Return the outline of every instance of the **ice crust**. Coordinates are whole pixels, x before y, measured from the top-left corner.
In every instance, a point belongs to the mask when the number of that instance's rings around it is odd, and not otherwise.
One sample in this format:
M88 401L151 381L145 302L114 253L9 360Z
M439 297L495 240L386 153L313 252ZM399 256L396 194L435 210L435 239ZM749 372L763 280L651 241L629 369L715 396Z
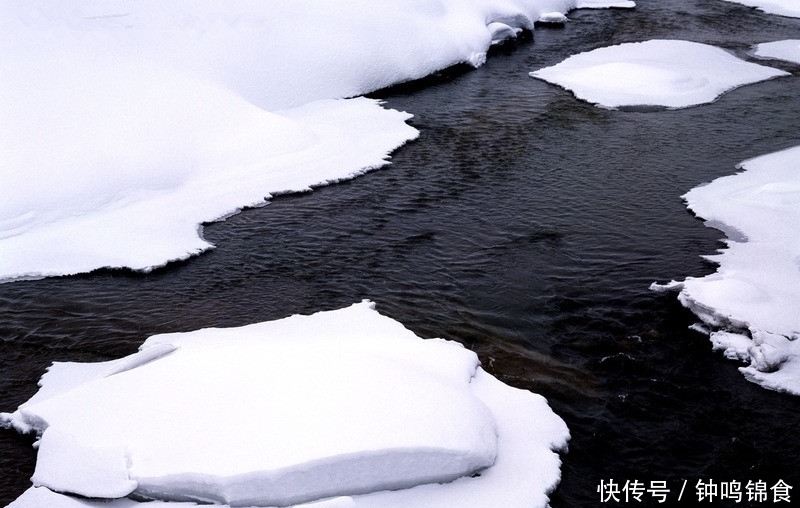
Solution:
M137 498L215 503L232 506L287 506L329 498L348 498L357 506L496 506L499 498L506 507L545 506L558 481L560 462L555 450L563 450L569 437L567 428L538 395L508 387L481 370L476 355L454 342L437 339L422 340L397 322L381 315L366 301L344 309L226 329L210 329L152 336L130 357L99 364L59 363L42 378L40 392L13 413L0 413L2 424L41 435L33 487L10 506L15 508L33 506L74 506L73 494L95 498L115 499L130 495Z
M714 349L723 351L727 358L746 361L749 365L740 369L747 378L765 387L800 395L800 302L800 199L800 145L742 162L738 167L743 171L737 174L716 179L709 184L694 188L684 196L689 208L700 217L722 229L736 230L738 241L728 238L726 248L706 258L720 265L715 273L702 277L687 277L684 281L653 288L680 290L679 300L712 328L711 338Z
M605 47L574 55L555 65L531 72L531 76L568 89L578 98L605 108L616 108L626 106L660 106L670 108L682 108L710 102L725 92L740 86L788 74L784 71L743 61L722 49L700 43L678 40L651 40Z
M791 17L800 17L800 4L795 0L725 0L727 1L740 4L751 7L757 8L757 9L770 14L776 14Z
M412 115L382 108L379 103L357 96L396 83L422 77L454 64L482 65L489 46L534 25L544 12L565 12L578 7L610 7L620 2L561 0L405 0L378 3L365 0L320 3L309 0L163 1L32 0L0 3L0 66L6 69L0 87L0 281L79 273L103 267L124 267L146 271L214 247L202 238L201 223L222 219L244 207L263 205L275 193L301 190L352 177L387 163L390 152L418 135L405 121Z
M754 51L754 56L761 58L776 59L800 64L800 39L785 40L762 43L755 46Z

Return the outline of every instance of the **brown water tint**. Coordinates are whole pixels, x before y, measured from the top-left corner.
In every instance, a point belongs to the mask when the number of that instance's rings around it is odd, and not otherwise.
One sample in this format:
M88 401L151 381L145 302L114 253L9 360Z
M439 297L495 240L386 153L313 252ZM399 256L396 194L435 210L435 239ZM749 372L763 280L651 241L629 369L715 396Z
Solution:
M274 200L271 204L205 227L205 237L218 246L212 253L147 274L105 270L88 275L0 285L0 411L12 410L36 390L36 381L51 361L96 361L131 354L148 335L211 326L232 326L344 306L365 298L422 336L454 338L477 351L487 369L511 385L543 393L573 432L569 453L563 456L563 481L553 497L553 507L598 506L600 480L667 480L675 497L683 480L689 480L689 495L699 479L784 482L800 488L800 398L764 390L744 380L732 363L712 352L706 338L686 329L694 320L671 296L650 293L648 284L713 271L699 256L715 251L722 235L691 216L678 196L699 184L730 173L742 160L800 143L800 67L780 64L794 76L740 88L709 105L677 111L607 111L577 101L568 92L528 77L527 72L556 63L572 54L610 44L658 38L679 38L720 45L744 57L750 44L800 36L800 20L771 16L724 1L641 0L635 11L577 11L564 29L538 29L531 40L495 52L484 67L474 71L452 70L430 80L377 93L391 107L411 111L422 138L396 152L391 166L349 182ZM35 460L29 439L0 431L0 505L10 502L28 486Z

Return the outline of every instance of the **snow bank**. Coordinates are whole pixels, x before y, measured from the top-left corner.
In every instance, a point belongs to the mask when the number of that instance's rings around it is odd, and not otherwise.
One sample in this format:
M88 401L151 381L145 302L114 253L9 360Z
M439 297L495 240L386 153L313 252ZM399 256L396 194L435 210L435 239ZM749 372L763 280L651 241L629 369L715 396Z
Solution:
M727 1L744 5L757 8L757 9L770 14L776 14L791 17L800 17L800 4L795 0L727 0Z
M757 44L754 49L754 56L761 58L776 59L787 61L800 64L800 39L795 39L791 40L786 40Z
M563 12L579 6L608 7L619 2L560 0L486 0L477 2L414 0L378 3L366 0L320 4L310 0L258 1L74 1L35 0L0 3L0 67L13 70L0 83L0 281L84 272L105 266L148 270L213 247L201 237L200 224L222 218L244 207L262 205L275 192L296 191L351 177L387 163L389 153L418 134L405 123L409 114L387 110L366 99L345 100L392 84L421 77L457 63L482 64L490 45L533 25L545 12Z
M337 497L351 498L355 506L495 506L500 499L504 507L543 506L558 482L560 463L554 450L564 449L569 435L565 425L538 395L508 387L481 370L476 355L456 343L438 339L422 340L398 323L377 313L368 301L348 308L228 329L210 329L153 336L133 356L99 364L58 363L41 379L42 390L13 413L0 414L3 425L39 433L37 466L33 478L35 487L11 506L36 506L42 496L53 499L47 506L71 506L74 500L55 492L110 499L131 495L137 498L221 503L233 506L283 506Z
M788 74L783 71L743 61L719 48L694 42L675 40L650 40L645 42L620 44L574 55L556 65L531 72L531 76L555 84L573 92L577 98L608 108L627 106L662 106L670 108L682 108L710 102L725 92L740 86Z
M680 289L679 300L717 332L710 335L715 348L724 351L727 357L749 362L749 366L741 369L747 377L765 387L800 394L800 299L800 194L800 146L752 159L739 164L744 172L718 179L707 185L695 188L684 196L690 209L712 226L725 231L728 237L727 247L718 254L706 257L720 266L716 273L700 278L687 277L684 282L675 282L662 286L654 285L653 289Z

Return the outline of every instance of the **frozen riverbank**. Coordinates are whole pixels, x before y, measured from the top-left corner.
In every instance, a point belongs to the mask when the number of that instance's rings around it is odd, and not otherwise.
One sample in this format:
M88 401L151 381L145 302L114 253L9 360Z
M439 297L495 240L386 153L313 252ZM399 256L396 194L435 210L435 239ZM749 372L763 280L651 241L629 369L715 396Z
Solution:
M201 224L226 217L244 207L263 205L274 193L297 191L352 177L387 163L390 152L418 134L404 123L410 115L385 109L373 101L350 98L396 83L419 78L458 63L481 66L491 45L532 26L544 13L565 12L577 7L632 6L632 2L553 0L458 2L342 2L322 7L313 2L170 2L77 2L66 4L42 0L0 6L0 64L16 71L0 84L1 138L5 140L0 165L4 183L0 195L0 281L87 272L102 267L124 267L146 271L212 248L202 237Z

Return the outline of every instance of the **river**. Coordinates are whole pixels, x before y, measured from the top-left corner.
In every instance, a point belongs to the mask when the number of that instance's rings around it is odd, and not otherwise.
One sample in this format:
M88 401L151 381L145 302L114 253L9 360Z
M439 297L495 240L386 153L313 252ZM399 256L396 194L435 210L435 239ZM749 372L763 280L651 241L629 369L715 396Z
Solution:
M795 75L736 89L711 104L680 110L604 110L576 100L569 92L529 77L527 72L559 62L571 54L611 44L658 38L678 38L722 46L745 58L752 43L800 37L800 20L769 15L721 0L640 0L635 10L574 11L565 28L542 28L515 44L496 49L478 70L454 68L424 80L375 93L389 107L411 112L422 137L396 151L389 166L353 180L302 194L276 197L270 204L204 227L204 236L218 248L201 256L145 274L105 269L87 275L0 284L0 410L11 411L35 392L37 379L51 361L99 361L130 354L148 335L213 326L231 326L342 307L365 298L421 336L455 339L478 353L485 367L508 384L541 393L569 426L572 437L552 507L600 506L600 481L666 481L674 498L686 479L688 497L698 480L783 482L800 488L800 398L761 389L739 375L736 364L711 351L707 338L687 328L696 320L669 294L651 293L649 283L710 273L715 268L699 256L720 249L723 235L688 213L680 196L695 186L734 172L738 162L800 143L800 67L771 62ZM0 505L9 503L27 487L36 461L31 439L0 430Z

